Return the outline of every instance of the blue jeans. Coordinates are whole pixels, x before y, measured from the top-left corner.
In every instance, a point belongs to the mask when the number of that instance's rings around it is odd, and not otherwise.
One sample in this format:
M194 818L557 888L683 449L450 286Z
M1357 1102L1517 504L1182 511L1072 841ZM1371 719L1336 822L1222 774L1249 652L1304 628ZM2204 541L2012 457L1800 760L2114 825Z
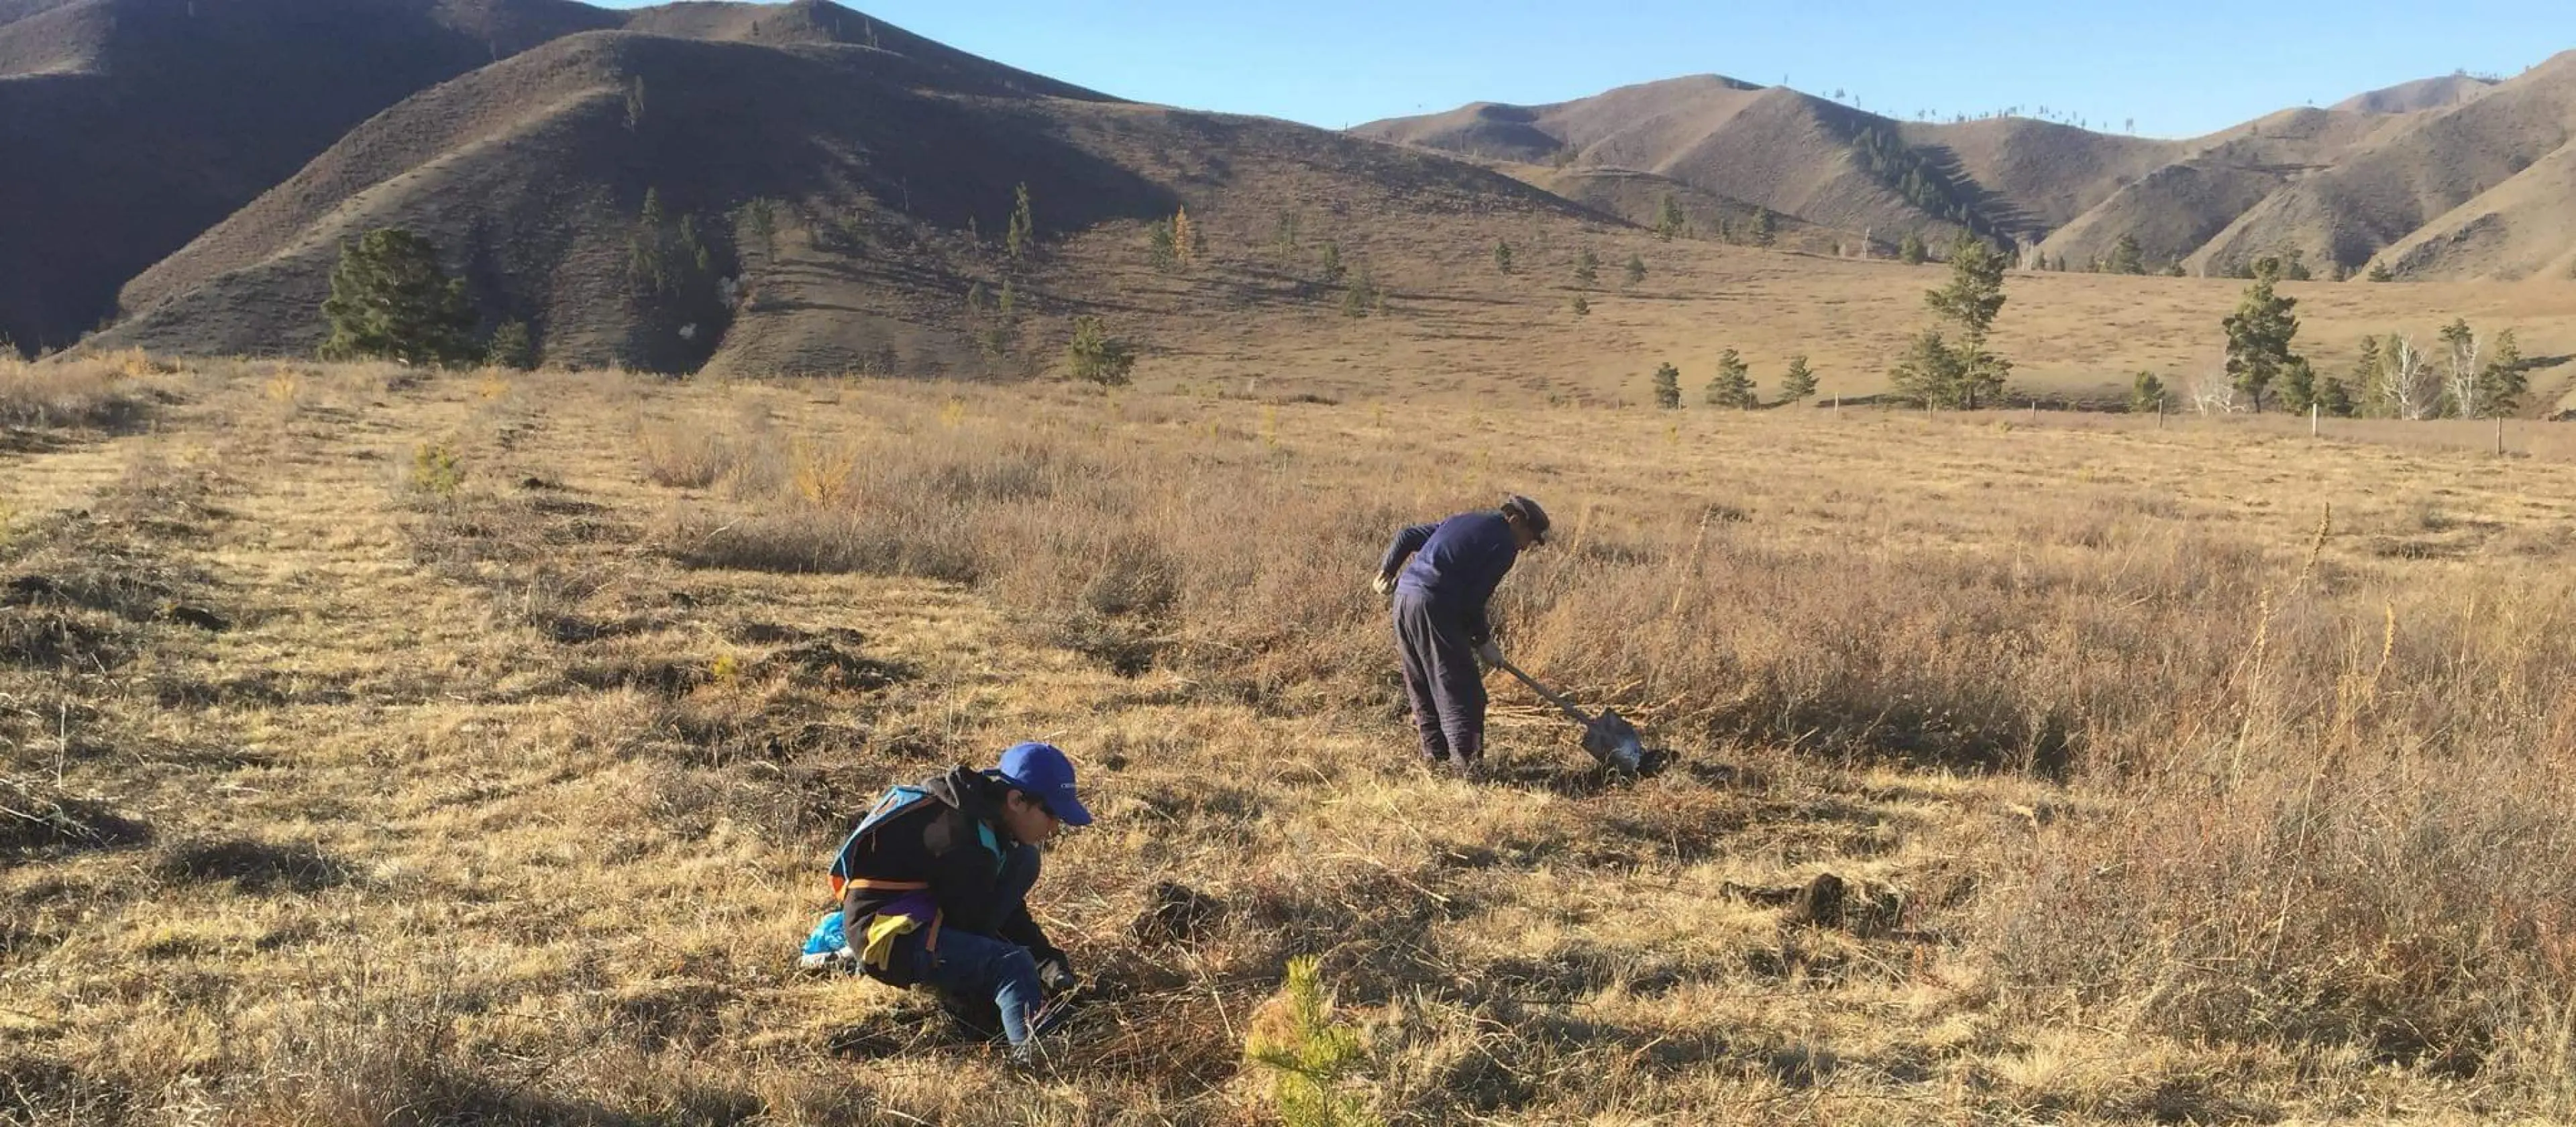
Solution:
M913 982L932 988L961 1013L960 1018L979 1028L990 1028L997 1010L1001 1032L1014 1047L1026 1043L1032 1035L1031 1022L1045 1001L1034 956L1026 947L994 937L943 926L937 934L936 951L927 949L930 935L926 928L903 936L898 954L911 960ZM1039 853L1034 846L1018 845L1006 852L995 890L997 916L1007 918L1021 909L1040 872Z

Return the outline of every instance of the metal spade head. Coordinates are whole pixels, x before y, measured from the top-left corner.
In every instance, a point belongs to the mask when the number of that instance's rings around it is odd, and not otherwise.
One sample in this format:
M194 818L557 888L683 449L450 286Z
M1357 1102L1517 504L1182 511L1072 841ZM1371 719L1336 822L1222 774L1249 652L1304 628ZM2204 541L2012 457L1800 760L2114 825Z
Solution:
M1634 725L1612 710L1606 711L1586 725L1582 740L1583 749L1605 764L1632 775L1648 775L1661 766L1661 758L1644 747L1641 737Z

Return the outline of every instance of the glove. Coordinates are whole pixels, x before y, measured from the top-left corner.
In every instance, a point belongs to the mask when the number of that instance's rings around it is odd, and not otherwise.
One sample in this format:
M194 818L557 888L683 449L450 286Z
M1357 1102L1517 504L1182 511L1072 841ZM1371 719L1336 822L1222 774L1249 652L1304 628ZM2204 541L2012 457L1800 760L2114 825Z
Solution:
M1074 989L1080 981L1073 973L1064 959L1059 956L1046 959L1038 964L1038 975L1041 986L1049 995L1060 995Z
M1476 654L1486 665L1498 667L1504 663L1504 655L1496 643L1490 639L1477 645L1475 649Z
M1391 594L1395 586L1395 577L1381 572L1373 577L1371 583L1371 588L1377 595L1384 596Z

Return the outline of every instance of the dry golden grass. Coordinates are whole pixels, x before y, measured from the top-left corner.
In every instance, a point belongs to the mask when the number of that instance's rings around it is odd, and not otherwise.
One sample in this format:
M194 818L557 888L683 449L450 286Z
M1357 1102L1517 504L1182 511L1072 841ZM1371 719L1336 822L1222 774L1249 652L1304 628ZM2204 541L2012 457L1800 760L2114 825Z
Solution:
M1640 231L1539 216L1453 216L1431 225L1405 215L1329 214L1290 201L1279 208L1304 207L1306 249L1293 258L1266 249L1277 209L1235 207L1209 213L1213 252L1198 271L1175 275L1150 268L1141 231L1109 226L1067 242L1059 256L1088 272L1055 281L1069 298L1114 292L1117 302L1092 309L1142 348L1135 378L1144 389L1275 398L1314 393L1347 402L1500 399L1515 403L1649 404L1648 378L1659 362L1675 363L1694 406L1721 350L1738 350L1768 402L1791 356L1809 357L1824 397L1886 394L1888 369L1925 321L1922 293L1947 281L1946 266L1778 252L1683 239L1664 243ZM2223 321L2245 290L2242 280L2012 272L1994 345L2014 363L2013 394L2123 404L2135 373L2153 370L2180 399L2191 384L2223 372ZM2576 284L2551 279L2526 283L2284 283L2303 325L2296 347L2327 377L2347 371L2365 334L2407 333L2423 344L2456 315L2484 331L2515 329L2525 355L2544 359L2526 405L2540 415L2575 406ZM1353 272L1365 268L1388 291L1384 315L1353 319L1341 314L1338 289L1322 288L1308 304L1245 297L1277 290L1283 273L1311 275L1316 245L1334 238ZM1037 318L1025 352L1050 364L1065 340L1059 318ZM1578 287L1575 264L1588 248L1604 263L1596 286ZM1490 257L1497 239L1514 246L1515 272L1498 274ZM1648 267L1645 280L1628 286L1620 269L1632 254ZM1576 318L1567 307L1581 292L1591 313Z
M136 385L137 377L158 374L123 353L91 359L36 365L8 355L0 355L0 449L7 449L17 428L122 429L138 423L148 411L147 399Z
M2566 1118L2565 926L2576 840L2565 828L2576 463L2284 434L2270 424L1816 412L1734 414L1460 404L1264 403L1190 394L838 382L669 383L604 376L450 377L388 390L382 372L305 368L286 412L253 366L197 377L154 434L49 447L4 463L21 530L0 552L0 679L0 1115L43 1122L431 1123L1246 1122L1268 1114L1242 1042L1290 957L1313 954L1369 1048L1356 1095L1398 1122L2059 1122ZM1032 735L1058 739L1081 760L1101 823L1052 850L1040 911L1097 981L1099 1002L1037 1075L1016 1079L894 991L788 975L833 840L878 788ZM1616 703L1683 756L1675 771L1633 786L1601 778L1533 698L1497 685L1496 783L1475 787L1415 773L1369 569L1393 525L1489 502L1508 488L1542 497L1564 529L1505 584L1505 647L1589 701ZM1842 913L1804 923L1791 894L1828 872L1848 887ZM452 487L418 489L416 450L451 454Z

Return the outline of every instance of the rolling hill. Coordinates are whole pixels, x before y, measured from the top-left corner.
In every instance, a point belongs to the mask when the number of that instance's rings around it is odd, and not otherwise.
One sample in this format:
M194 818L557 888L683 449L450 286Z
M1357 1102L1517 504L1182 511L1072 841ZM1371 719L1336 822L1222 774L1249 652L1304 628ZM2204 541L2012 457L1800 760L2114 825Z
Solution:
M2576 254L2576 222L2570 222L2564 184L2568 145L2576 136L2576 52L2568 52L2453 108L2408 116L2402 128L2380 134L2330 166L2299 179L2251 209L2199 254L2205 260L2241 257L2268 248L2298 248L2313 261L2333 261L2355 269L2377 266L2405 279L2521 278Z
M2311 264L2357 271L2374 262L2402 278L2515 278L2554 269L2576 255L2552 202L2563 201L2563 161L2550 160L2567 142L2576 66L2564 56L2506 83L2456 74L2368 92L2328 109L2292 109L2205 137L2167 141L2106 134L2014 116L1942 123L1898 121L1793 91L1707 75L1629 86L1573 101L1533 107L1481 102L1443 113L1373 122L1354 130L1364 136L1518 166L1532 182L1587 190L1606 182L1634 195L1639 173L1829 228L1920 234L1936 243L1965 226L2081 267L2107 257L2122 235L2137 239L2149 264L2181 263L2198 273L2231 273L2255 256L2298 250Z
M27 349L66 345L112 311L116 287L280 181L376 112L420 90L562 34L615 22L617 14L562 0L197 0L20 0L0 8L0 151L7 151L14 172L0 178L0 335Z
M373 227L403 226L429 236L471 283L487 325L514 318L533 325L548 362L674 371L1013 368L1052 351L1066 313L1117 312L1101 279L1145 263L1145 225L1188 206L1199 229L1230 248L1268 245L1299 222L1364 272L1382 233L1426 230L1434 243L1481 252L1501 231L1598 225L1602 218L1512 179L1464 164L1294 124L1130 104L971 57L828 4L778 8L690 4L642 14L630 26L689 32L688 38L624 29L566 36L411 97L347 134L303 169L123 288L125 319L96 343L202 353L309 351L324 333L318 312L341 241ZM1291 260L1250 262L1212 253L1198 275L1231 303L1311 299L1323 273L1311 244ZM1024 183L1043 250L1014 257L1000 239Z

